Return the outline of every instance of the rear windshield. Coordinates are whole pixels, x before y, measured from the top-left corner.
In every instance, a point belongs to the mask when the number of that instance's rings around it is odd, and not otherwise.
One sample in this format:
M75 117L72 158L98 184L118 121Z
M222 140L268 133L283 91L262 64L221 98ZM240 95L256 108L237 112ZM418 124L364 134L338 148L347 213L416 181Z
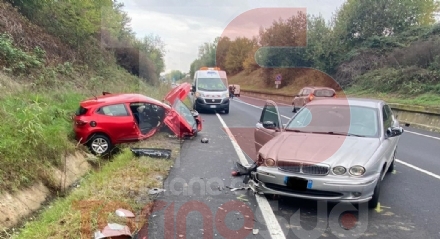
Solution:
M87 113L87 109L81 106L80 106L75 113L76 117L77 116L85 115Z
M315 96L318 97L332 97L335 93L334 91L326 89L319 89L321 90L316 90L314 93Z

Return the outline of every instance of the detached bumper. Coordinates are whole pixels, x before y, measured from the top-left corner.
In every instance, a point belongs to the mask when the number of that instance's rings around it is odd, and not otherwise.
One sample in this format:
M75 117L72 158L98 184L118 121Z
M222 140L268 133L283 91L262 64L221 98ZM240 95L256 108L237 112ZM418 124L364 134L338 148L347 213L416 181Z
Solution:
M249 181L249 186L253 188L256 192L266 194L273 194L306 199L317 200L324 200L334 202L343 202L360 203L367 202L372 198L377 181L379 178L379 174L366 178L340 177L333 175L320 176L299 174L290 173L281 171L276 168L259 167L255 173L254 172L255 179ZM295 177L302 178L308 181L307 186L304 190L294 190L288 187L285 182L286 177Z

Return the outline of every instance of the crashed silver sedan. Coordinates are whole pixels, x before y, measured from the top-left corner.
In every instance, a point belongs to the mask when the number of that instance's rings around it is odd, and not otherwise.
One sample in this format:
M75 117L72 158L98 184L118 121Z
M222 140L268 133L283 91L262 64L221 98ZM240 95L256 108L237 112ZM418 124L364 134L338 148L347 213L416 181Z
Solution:
M381 182L388 171L393 171L398 142L403 132L396 117L387 103L380 100L348 98L334 98L309 102L283 126L278 109L274 101L267 101L254 132L256 149L258 154L258 159L253 170L249 171L248 181L249 185L257 193L281 195L316 200L324 200L336 202L368 203L370 208L375 208L378 204Z

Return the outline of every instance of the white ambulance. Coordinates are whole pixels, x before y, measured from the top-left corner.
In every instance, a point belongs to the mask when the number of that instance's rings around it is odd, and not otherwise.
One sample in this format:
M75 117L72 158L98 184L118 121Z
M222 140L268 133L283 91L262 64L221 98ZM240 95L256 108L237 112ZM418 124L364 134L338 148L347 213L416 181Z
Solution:
M217 67L203 67L196 71L194 75L193 86L192 84L193 106L194 110L199 111L205 110L220 111L224 111L227 115L229 112L229 105L230 103L229 98L228 81L226 72Z

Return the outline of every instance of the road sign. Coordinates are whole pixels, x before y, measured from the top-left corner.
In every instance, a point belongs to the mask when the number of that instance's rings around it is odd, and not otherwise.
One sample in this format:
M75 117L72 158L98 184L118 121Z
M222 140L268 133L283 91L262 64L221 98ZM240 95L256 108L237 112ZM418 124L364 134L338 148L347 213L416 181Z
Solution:
M280 75L279 73L276 77L276 81L281 81L282 79L281 73Z
M281 81L275 81L276 86L277 85L281 84Z

